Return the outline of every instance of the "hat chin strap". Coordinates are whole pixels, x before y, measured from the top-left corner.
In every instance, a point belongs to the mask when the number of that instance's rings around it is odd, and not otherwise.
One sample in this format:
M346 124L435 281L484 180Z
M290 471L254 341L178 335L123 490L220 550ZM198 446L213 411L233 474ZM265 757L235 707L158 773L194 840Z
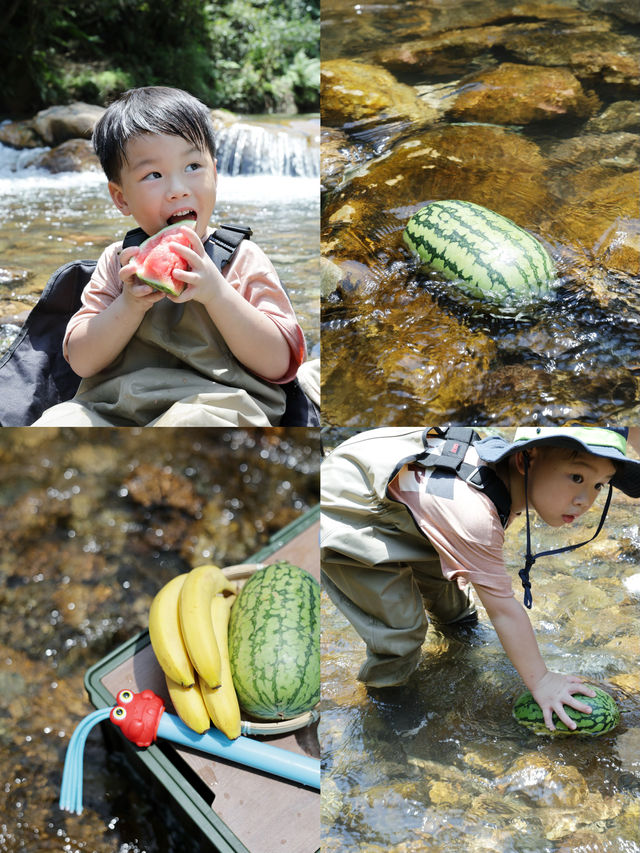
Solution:
M525 567L518 572L524 591L524 605L527 609L531 609L532 605L531 585L529 574L535 560L541 557L559 554L574 550L594 540L600 532L606 519L612 496L612 486L609 482L609 489L599 524L595 533L591 538L579 543L555 549L544 551L534 555L531 551L530 523L528 499L528 481L529 455L527 451L523 451L524 465L525 506L526 512L526 546Z

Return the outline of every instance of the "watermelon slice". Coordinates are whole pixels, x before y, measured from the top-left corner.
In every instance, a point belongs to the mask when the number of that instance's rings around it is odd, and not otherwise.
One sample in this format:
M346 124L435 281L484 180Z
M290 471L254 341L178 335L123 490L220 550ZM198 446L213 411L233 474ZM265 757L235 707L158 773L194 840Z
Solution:
M194 220L187 220L167 226L143 242L137 255L130 261L136 266L136 275L145 283L156 289L175 296L180 295L186 286L185 283L174 278L173 273L176 269L184 270L189 268L186 261L170 248L170 243L175 242L190 247L190 240L181 230L184 225L194 228L196 224Z

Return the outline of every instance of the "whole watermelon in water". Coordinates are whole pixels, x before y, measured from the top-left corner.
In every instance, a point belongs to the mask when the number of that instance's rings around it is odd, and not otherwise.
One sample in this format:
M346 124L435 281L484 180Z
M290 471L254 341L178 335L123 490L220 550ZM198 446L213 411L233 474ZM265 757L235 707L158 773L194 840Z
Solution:
M419 256L426 266L438 271L471 296L499 305L511 302L518 304L533 303L547 293L556 273L553 261L544 247L535 237L505 217L479 205L459 200L435 201L420 209L409 220L402 237L413 253Z
M320 585L308 572L285 561L280 561L255 572L245 584L231 610L229 629L229 652L233 680L240 705L249 715L262 720L281 720L290 719L312 709L320 697Z
M592 714L586 714L565 705L565 709L568 715L577 725L575 730L569 730L564 723L553 713L553 722L556 727L556 731L550 731L545 725L542 712L538 704L534 700L530 691L526 691L516 700L513 710L513 715L517 722L537 734L545 734L549 736L568 735L585 735L596 736L609 732L618 725L620 718L619 709L614 699L602 689L593 685L587 685L595 691L596 697L589 697L582 694L574 694L576 699L589 705L592 709Z
M176 269L184 270L189 268L187 262L169 247L171 242L176 242L186 246L190 246L190 241L187 235L182 232L182 226L195 227L195 221L187 220L165 227L141 244L138 253L132 260L136 268L136 276L155 289L177 296L184 290L186 284L174 278L173 273Z

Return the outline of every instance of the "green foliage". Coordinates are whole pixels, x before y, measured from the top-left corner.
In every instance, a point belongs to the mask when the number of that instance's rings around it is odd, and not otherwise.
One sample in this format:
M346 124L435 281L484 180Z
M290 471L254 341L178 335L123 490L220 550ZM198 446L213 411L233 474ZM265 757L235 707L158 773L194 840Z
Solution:
M158 84L174 85L188 90L211 106L247 112L317 110L319 106L319 0L217 0L208 4L198 0L72 0L8 0L9 8L0 21L0 56L4 77L0 95L0 110L14 115L29 112L52 103L80 99L103 104L131 86Z

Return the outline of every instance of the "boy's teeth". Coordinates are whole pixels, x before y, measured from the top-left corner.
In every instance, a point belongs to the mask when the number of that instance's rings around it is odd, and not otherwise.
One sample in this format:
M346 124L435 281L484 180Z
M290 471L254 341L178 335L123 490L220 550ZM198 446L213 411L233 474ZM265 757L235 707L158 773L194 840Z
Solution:
M196 213L192 210L180 212L173 215L167 220L168 224L174 224L181 221L186 220L192 220L196 219Z

